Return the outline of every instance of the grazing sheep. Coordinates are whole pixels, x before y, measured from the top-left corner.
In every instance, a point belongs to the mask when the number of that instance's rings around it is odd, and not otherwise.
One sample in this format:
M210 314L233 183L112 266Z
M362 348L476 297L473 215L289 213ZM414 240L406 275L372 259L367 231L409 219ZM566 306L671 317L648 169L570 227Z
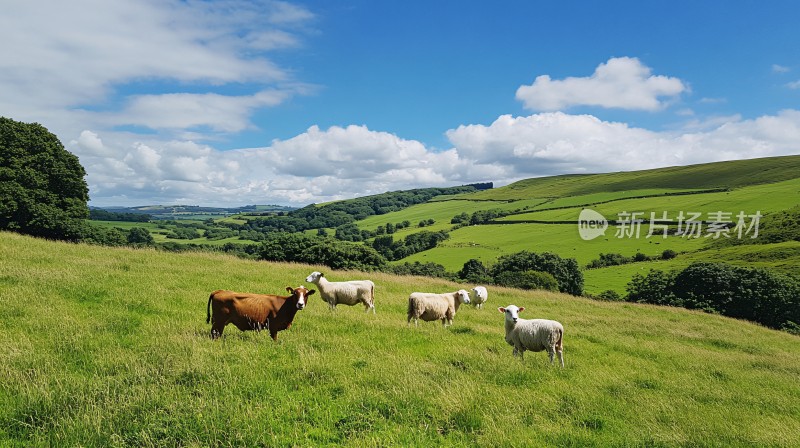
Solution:
M470 295L471 303L475 308L479 309L483 309L483 304L487 301L488 297L488 293L486 288L482 286L476 286L470 291Z
M515 357L518 353L522 360L525 349L535 352L546 350L549 355L550 363L553 364L554 354L558 354L561 367L564 367L562 340L564 330L562 324L556 321L543 319L522 319L517 316L526 308L508 304L507 308L499 307L498 311L505 314L505 339L508 344L514 347L512 352Z
M468 304L470 303L469 293L462 289L455 292L439 294L435 293L430 293L414 292L409 297L407 316L407 325L413 319L418 326L418 320L429 321L441 320L443 326L452 325L454 317L461 303Z
M369 280L359 280L343 282L330 282L325 278L323 273L315 271L310 274L305 280L308 282L314 283L318 288L321 298L329 305L329 309L335 310L337 304L354 305L361 302L365 307L365 313L371 309L375 315L374 296L374 283Z

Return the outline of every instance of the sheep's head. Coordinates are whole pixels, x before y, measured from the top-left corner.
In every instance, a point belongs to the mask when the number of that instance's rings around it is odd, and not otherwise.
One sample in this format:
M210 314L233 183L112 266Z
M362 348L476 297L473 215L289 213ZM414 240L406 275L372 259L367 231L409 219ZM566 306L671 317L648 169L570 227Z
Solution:
M320 272L316 271L314 271L306 278L306 282L316 283L318 282L320 278L324 277L324 274Z
M469 294L466 290L462 289L456 292L456 299L465 304L469 304L470 302L470 298Z
M519 313L524 311L525 307L518 307L514 305L509 305L506 307L499 307L498 311L505 314L505 318L507 322L516 323L519 318Z
M294 289L290 287L285 288L291 295L297 299L296 306L298 310L304 309L307 303L308 296L312 295L317 291L307 289L302 285Z

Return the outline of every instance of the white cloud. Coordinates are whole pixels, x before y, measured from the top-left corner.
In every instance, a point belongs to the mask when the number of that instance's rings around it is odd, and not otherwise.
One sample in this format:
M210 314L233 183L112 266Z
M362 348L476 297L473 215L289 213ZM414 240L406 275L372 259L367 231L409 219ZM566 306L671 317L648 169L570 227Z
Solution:
M622 57L609 59L606 63L600 64L590 77L569 77L562 80L553 80L547 75L538 76L532 85L523 85L517 90L516 97L523 102L525 108L532 110L547 111L561 110L574 106L597 106L607 108L616 108L653 111L666 107L663 98L673 98L689 89L679 78L652 75L650 68L642 64L637 58Z
M87 131L69 145L87 169L93 205L142 205L148 203L182 203L212 205L238 205L258 203L279 203L299 206L396 190L434 186L449 186L482 181L494 181L498 186L523 178L569 173L590 173L633 170L716 161L795 154L800 136L800 110L784 110L777 114L746 121L736 115L689 123L682 131L658 132L602 120L590 115L571 115L559 112L536 114L522 117L502 116L489 125L476 124L460 126L447 132L453 147L446 151L434 151L419 142L361 126L333 127L323 130L316 126L293 138L274 141L269 147L219 151L209 146L190 142L129 141L123 144L107 144L105 140L121 142L131 137L120 134L110 134L108 139L94 132Z
M558 112L538 114L526 117L501 116L489 126L479 125L462 126L446 133L462 158L496 166L516 178L569 173L623 171L726 160L794 154L798 152L797 140L800 136L800 111L786 110L774 116L766 116L753 120L742 120L737 116L718 121L715 127L704 126L705 130L685 130L681 132L657 132L631 127L623 123L606 122L590 115L570 115Z
M18 120L40 122L59 135L75 138L78 132L74 127L77 121L85 128L100 129L106 126L127 125L156 127L208 126L223 132L236 132L251 125L247 117L257 108L274 106L290 96L305 91L291 86L295 82L286 71L268 59L265 51L299 46L298 34L314 16L304 8L277 1L222 0L213 2L168 0L77 0L66 2L31 0L22 2L6 2L0 15L0 39L7 44L0 46L0 111ZM159 89L172 88L159 94L126 96L127 87L159 82ZM219 89L225 85L246 86L254 93L249 96L231 96Z
M788 87L791 89L800 89L800 80L792 82L791 82L787 84L787 88Z
M786 73L790 71L790 68L788 67L777 64L773 64L772 67L772 71L775 73Z

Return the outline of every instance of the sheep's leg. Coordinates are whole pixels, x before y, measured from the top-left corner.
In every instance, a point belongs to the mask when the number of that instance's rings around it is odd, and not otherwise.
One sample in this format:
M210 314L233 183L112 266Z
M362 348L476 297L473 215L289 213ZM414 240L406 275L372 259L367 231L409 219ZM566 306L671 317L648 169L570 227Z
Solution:
M555 351L553 348L549 348L548 351L549 360L551 365L553 364L554 357Z
M556 352L558 355L561 367L563 368L564 366L563 349L559 348L557 348Z

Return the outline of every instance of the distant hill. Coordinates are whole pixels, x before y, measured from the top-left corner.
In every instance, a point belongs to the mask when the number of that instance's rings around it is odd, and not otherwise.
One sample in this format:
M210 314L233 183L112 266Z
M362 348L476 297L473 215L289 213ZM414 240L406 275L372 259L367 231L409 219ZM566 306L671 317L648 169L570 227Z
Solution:
M719 162L636 171L595 174L575 174L544 177L522 180L506 186L470 195L470 199L493 199L498 200L521 199L533 197L559 197L583 195L601 192L620 192L624 191L659 188L668 189L730 189L753 185L783 181L800 177L800 155Z
M296 209L291 207L276 205L249 205L228 208L185 205L146 205L148 206L126 207L91 207L113 213L120 213L143 214L151 215L155 219L165 219L186 218L191 215L220 215L225 216L243 213L252 214L269 213L286 212Z

